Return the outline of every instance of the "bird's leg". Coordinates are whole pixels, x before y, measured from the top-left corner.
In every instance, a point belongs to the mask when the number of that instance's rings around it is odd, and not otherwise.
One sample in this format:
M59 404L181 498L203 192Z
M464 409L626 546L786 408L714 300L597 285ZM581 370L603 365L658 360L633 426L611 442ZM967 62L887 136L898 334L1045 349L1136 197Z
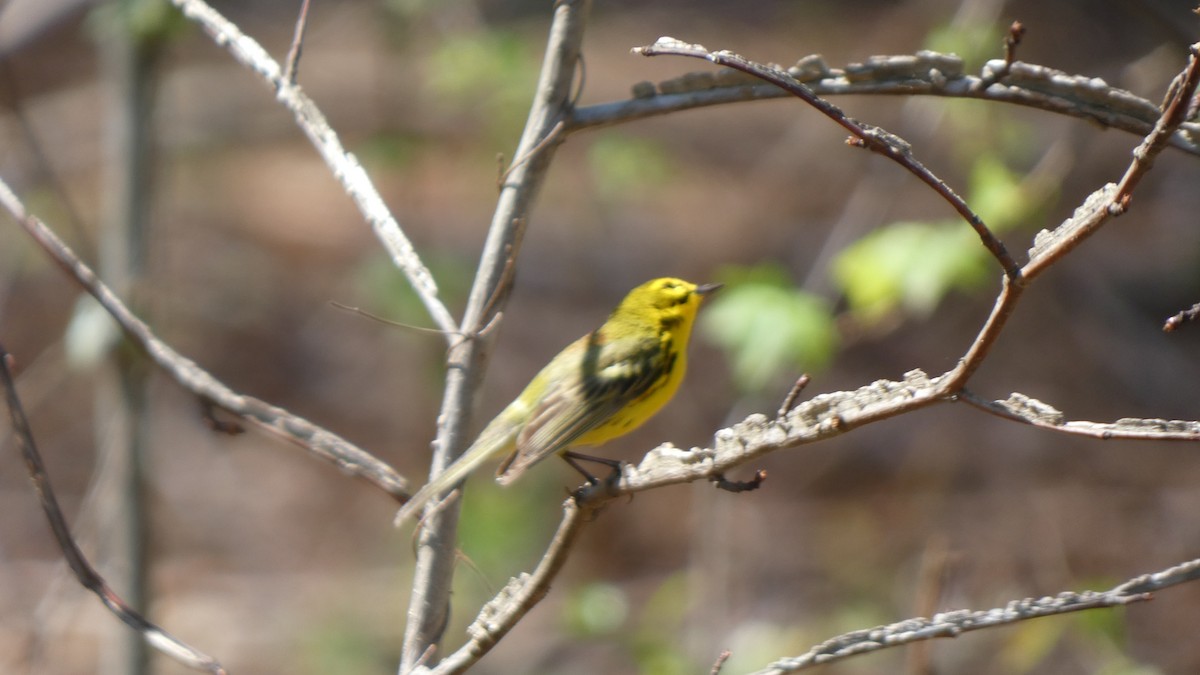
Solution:
M620 476L622 463L619 461L566 450L561 453L561 457L576 470L584 476L588 483L595 485L601 482L583 467L580 462L590 462L604 465L610 467L612 472L605 482L613 480Z

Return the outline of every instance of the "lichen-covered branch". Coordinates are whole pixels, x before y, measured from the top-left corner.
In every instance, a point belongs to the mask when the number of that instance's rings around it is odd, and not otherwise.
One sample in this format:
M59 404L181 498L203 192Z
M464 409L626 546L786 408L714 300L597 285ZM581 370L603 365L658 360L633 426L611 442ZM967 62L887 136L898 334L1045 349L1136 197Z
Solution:
M1125 90L1109 86L1099 78L1069 74L1040 65L1014 62L1005 71L1004 59L988 60L978 75L968 74L961 59L953 55L922 50L914 55L877 56L842 68L830 68L819 55L806 56L785 70L818 96L867 95L911 96L935 96L1009 103L1084 119L1109 127L1143 136L1149 133L1159 116L1159 106ZM695 72L658 83L644 82L634 85L631 99L584 106L575 111L568 126L570 131L604 127L686 110L745 101L784 98L790 94L729 67L712 71ZM1200 123L1193 120L1182 124L1169 140L1171 146L1200 156Z
M915 618L875 628L855 631L827 640L801 655L778 660L753 675L779 675L798 671L858 655L936 638L953 638L968 632L1012 624L1031 619L1098 608L1121 606L1152 599L1152 591L1200 579L1200 560L1193 560L1156 573L1139 576L1105 591L1063 592L1053 596L1012 601L1004 606L986 610L958 610L939 613L929 618Z

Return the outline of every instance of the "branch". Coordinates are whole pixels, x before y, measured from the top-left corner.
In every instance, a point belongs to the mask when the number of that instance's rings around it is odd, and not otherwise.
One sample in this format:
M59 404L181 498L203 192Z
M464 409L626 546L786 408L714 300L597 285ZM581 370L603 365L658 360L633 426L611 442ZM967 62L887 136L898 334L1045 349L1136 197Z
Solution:
M1172 83L1164 100L1161 113L1153 128L1133 152L1133 159L1118 185L1108 184L1089 195L1073 215L1052 231L1043 230L1036 235L1026 263L1017 278L1006 277L1000 294L989 318L964 357L946 379L945 386L948 393L959 391L983 361L1015 307L1024 289L1043 272L1093 234L1112 217L1126 213L1132 202L1132 191L1151 167L1155 158L1164 150L1183 122L1190 102L1200 81L1200 44L1190 46L1188 64Z
M822 394L793 407L795 396L791 394L774 420L757 413L736 425L716 432L712 447L683 450L666 443L648 452L638 466L623 465L614 480L582 486L575 494L573 502L582 511L594 511L617 496L673 484L704 479L722 487L724 472L773 451L819 441L861 426L942 402L963 400L986 409L997 409L1010 417L1072 433L1108 432L1106 438L1200 440L1200 423L1125 419L1109 425L1062 422L1051 407L1018 394L1003 404L984 404L961 388L990 350L1024 289L1027 278L1019 269L1017 274L1006 274L994 311L956 368L932 380L920 370L909 371L902 381L881 380L853 391ZM1103 594L1062 594L1057 598L1017 602L1002 610L943 614L931 621L916 620L873 631L860 631L827 643L802 659L817 663L876 648L1034 617L1143 600L1145 591L1132 591L1127 585ZM457 672L473 663L542 597L540 592L517 595L527 585L516 579L481 612L472 641L445 661L436 672ZM1162 119L1136 153L1130 170L1140 177L1165 144L1158 141L1174 132L1170 120L1176 106L1166 105ZM1092 219L1096 211L1110 212L1116 187L1089 198L1058 230L1076 230L1078 223ZM538 569L556 571L568 549L556 539ZM1172 101L1188 97L1195 87L1190 77L1181 77ZM570 502L559 534L575 524ZM882 639L881 646L864 646ZM1137 182L1127 181L1129 190Z
M1052 406L1023 394L1014 392L1005 400L988 401L964 389L959 396L960 400L984 411L1002 418L1068 434L1107 440L1121 439L1132 440L1200 441L1200 421L1134 418L1122 418L1110 423L1067 420L1064 414Z
M209 403L262 427L299 445L318 457L332 463L348 474L363 478L398 499L407 498L407 481L389 466L353 444L299 416L255 398L237 393L159 339L47 226L26 210L24 205L4 181L0 178L0 203L53 259L114 318L127 337L183 388Z
M279 64L255 41L201 0L171 0L186 17L200 24L219 46L224 47L238 61L257 74L275 91L276 99L292 112L298 125L309 138L346 192L356 204L396 266L404 273L436 325L451 345L457 339L458 327L449 311L439 298L436 283L357 159L343 148L337 136L315 103L281 71Z
M986 62L979 75L965 74L963 61L957 56L922 50L914 55L877 56L841 69L829 68L818 54L802 58L786 71L818 96L865 95L913 96L922 95L1009 103L1079 118L1142 136L1150 132L1160 112L1158 106L1127 91L1109 86L1097 78L1068 74L1044 66L996 59ZM573 111L568 131L599 128L686 110L746 101L782 98L790 94L730 68L715 71L694 72L656 84L645 82L635 85L630 99L586 106ZM1185 122L1170 139L1171 146L1200 156L1200 122Z
M870 150L900 164L945 199L976 232L987 250L994 256L1010 279L1019 276L1019 268L1000 241L993 235L979 216L943 181L914 157L909 144L898 137L878 127L863 124L847 116L840 108L817 96L809 88L782 69L753 62L729 51L712 52L699 45L689 44L664 36L653 45L635 48L634 52L648 56L674 55L705 59L719 65L730 67L767 82L801 99L849 131L856 139L850 144Z
M431 477L444 470L467 445L465 436L476 391L487 359L490 328L503 310L530 209L557 149L568 135L559 132L572 109L574 72L579 59L585 21L591 3L587 0L557 0L549 33L546 51L527 122L514 156L516 160L502 178L499 197L461 327L463 335L470 336L451 347L445 388L431 464ZM456 555L456 531L460 499L442 508L426 512L420 533L400 672L408 672L425 658L440 640L446 623L450 588Z
M447 657L432 670L431 675L446 675L463 672L481 659L547 594L553 580L561 570L583 527L591 519L600 504L596 503L582 507L573 499L568 499L564 504L563 518L546 552L534 571L511 579L501 591L481 609L475 620L467 629L471 641Z
M779 660L753 675L776 675L793 672L862 654L936 638L953 638L967 632L997 627L1036 618L1097 608L1120 606L1152 599L1152 591L1200 579L1200 558L1156 573L1136 577L1106 591L1063 592L1051 597L1013 601L1002 607L986 610L961 610L939 613L930 618L915 618L872 629L854 631L831 639L814 647L802 655Z
M113 591L86 558L73 539L54 492L17 393L9 364L12 357L0 344L0 383L3 387L11 424L33 485L53 534L70 568L81 585L96 595L108 610L123 622L139 632L147 643L169 657L190 668L221 675L227 672L219 662L171 635L146 619Z

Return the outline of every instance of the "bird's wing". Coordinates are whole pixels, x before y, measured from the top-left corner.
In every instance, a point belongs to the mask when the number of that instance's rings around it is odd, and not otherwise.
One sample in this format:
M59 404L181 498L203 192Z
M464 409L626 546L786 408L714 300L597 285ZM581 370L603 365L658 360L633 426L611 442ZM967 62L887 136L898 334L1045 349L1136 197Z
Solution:
M625 339L606 343L597 332L584 338L584 358L575 357L577 371L563 375L559 385L550 388L533 412L529 421L516 438L516 450L498 469L498 479L503 485L511 482L532 465L545 457L569 447L587 432L599 426L653 387L664 376L667 365L662 342L656 336L638 340Z

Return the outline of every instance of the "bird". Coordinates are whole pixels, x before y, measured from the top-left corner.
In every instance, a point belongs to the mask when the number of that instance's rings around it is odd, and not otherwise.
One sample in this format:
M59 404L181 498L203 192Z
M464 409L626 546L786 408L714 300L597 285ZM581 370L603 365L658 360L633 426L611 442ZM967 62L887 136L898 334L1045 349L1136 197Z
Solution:
M595 479L574 460L583 459L619 466L616 462L574 453L570 449L579 446L597 446L633 431L657 413L676 393L686 371L688 342L702 300L720 288L721 284L698 285L678 278L664 277L648 281L631 290L601 326L564 348L530 381L523 391L486 426L474 442L445 470L433 478L400 507L394 525L401 526L427 504L447 492L488 460L501 457L495 480L507 486L540 460L557 453L594 483Z

